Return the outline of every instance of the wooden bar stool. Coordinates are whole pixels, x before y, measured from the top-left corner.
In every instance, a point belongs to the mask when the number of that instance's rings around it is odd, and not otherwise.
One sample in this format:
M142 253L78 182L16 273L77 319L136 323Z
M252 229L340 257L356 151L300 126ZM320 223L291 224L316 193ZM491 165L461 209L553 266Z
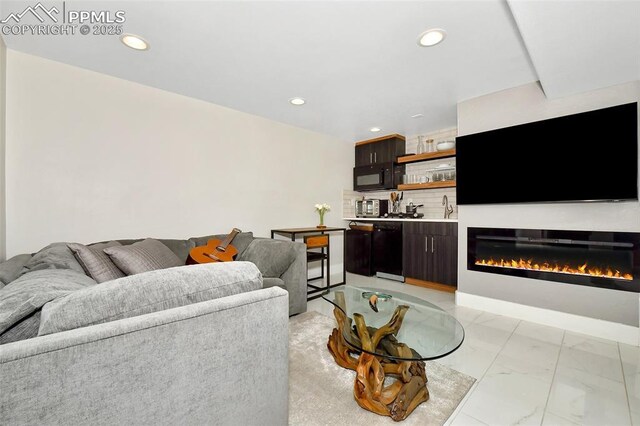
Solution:
M326 276L327 284L326 289L329 285L330 269L330 252L329 245L330 243L329 236L325 234L317 234L313 235L307 235L303 237L304 242L307 246L307 265L312 262L321 261L321 272L320 276L308 278L308 282L309 282L325 278L324 270L326 260L326 269L327 271ZM324 288L309 284L307 285L316 290L321 290Z

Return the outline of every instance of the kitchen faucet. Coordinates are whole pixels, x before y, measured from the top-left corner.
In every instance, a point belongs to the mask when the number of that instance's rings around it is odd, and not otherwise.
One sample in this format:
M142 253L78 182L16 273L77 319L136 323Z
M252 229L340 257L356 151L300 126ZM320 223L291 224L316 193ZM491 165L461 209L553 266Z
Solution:
M447 219L450 217L451 213L453 213L454 209L451 205L448 204L448 198L446 194L443 196L442 205L446 207L445 208L444 214L444 218Z

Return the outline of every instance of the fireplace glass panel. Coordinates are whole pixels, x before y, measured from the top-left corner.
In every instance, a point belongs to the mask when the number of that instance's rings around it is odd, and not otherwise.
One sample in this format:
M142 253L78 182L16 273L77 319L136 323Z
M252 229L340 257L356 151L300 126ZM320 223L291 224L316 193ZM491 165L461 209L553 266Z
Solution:
M468 269L485 272L502 274L629 291L638 291L639 277L638 258L639 234L589 231L559 231L489 228L468 228Z

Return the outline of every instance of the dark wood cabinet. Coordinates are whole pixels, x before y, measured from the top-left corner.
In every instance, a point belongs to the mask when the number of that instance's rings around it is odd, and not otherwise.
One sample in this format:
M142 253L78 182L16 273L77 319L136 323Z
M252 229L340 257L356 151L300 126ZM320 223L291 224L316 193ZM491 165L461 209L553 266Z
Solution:
M406 278L451 286L457 285L457 223L451 222L404 222L403 241L403 273Z
M392 135L365 141L357 142L355 149L355 167L393 162L397 162L397 157L405 155L405 138L400 135Z
M372 144L366 144L360 145L355 147L355 163L356 167L361 166L369 165L373 164L373 156L371 148Z

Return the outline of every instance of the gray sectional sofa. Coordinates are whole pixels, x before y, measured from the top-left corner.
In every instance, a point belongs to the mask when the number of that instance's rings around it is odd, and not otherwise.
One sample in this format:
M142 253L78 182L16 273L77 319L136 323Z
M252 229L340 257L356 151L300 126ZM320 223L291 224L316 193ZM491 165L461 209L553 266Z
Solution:
M37 321L39 336L0 344L0 424L286 424L288 413L288 316L306 311L306 253L304 244L256 238L249 232L237 236L233 243L239 249L238 262L174 267L132 275L98 284L86 275L64 244L52 244L34 255L21 255L0 264L0 332L27 330ZM212 236L180 240L159 240L182 260L193 247L205 244ZM120 240L123 245L132 244L138 240ZM11 306L14 312L1 312L3 307Z

